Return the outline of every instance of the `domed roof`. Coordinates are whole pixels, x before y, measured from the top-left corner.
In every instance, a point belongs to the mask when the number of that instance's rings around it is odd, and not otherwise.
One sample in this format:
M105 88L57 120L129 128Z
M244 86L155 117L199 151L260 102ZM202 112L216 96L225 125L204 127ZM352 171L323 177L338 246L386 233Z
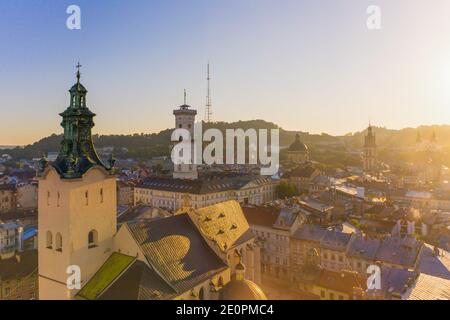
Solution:
M297 132L296 136L295 141L290 145L288 150L291 151L303 152L307 152L308 151L308 147L300 140L300 136Z
M267 300L267 297L259 286L253 282L249 280L232 280L221 289L219 295L219 300Z
M87 92L86 88L80 83L78 82L74 84L69 91L72 92L81 92L85 93Z

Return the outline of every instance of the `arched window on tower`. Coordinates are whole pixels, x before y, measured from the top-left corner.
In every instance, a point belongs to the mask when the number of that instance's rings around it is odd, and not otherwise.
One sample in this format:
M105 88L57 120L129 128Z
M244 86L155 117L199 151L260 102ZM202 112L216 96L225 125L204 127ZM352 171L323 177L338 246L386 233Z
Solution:
M58 233L60 232L56 233L55 240L55 250L61 252L62 252L62 237L60 233Z
M88 233L88 249L93 248L98 246L98 232L94 229Z
M199 291L199 300L204 300L205 298L203 286Z
M47 231L46 236L46 248L51 249L53 248L53 237L51 232L49 231Z

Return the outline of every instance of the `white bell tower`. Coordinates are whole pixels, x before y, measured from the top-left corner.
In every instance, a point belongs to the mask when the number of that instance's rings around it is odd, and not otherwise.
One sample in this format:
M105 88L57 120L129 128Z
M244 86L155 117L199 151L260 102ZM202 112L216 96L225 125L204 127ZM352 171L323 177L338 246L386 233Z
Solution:
M184 129L188 130L190 132L191 140L191 159L194 159L194 130L195 118L197 111L186 104L186 89L184 92L184 104L179 107L173 111L175 118L175 128ZM184 163L182 164L174 164L173 178L178 179L198 179L197 165L193 163Z

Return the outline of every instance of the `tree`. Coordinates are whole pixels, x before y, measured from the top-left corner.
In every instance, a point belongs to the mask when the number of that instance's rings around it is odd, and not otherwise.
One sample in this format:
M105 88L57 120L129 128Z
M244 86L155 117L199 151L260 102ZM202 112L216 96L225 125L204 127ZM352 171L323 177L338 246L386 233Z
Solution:
M276 187L276 191L278 198L284 199L285 198L289 198L295 196L296 196L299 194L297 189L296 186L285 181L283 181Z

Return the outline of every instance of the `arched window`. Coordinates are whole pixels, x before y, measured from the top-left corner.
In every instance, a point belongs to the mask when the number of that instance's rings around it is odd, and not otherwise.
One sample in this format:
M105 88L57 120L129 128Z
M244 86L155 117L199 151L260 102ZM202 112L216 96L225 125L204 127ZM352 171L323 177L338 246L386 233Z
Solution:
M204 298L204 291L203 286L199 291L199 300L204 300L205 296Z
M53 240L52 233L49 231L47 231L46 236L46 248L51 249L53 248Z
M93 248L98 246L98 232L94 229L88 233L88 248Z
M58 233L60 232L56 233L55 240L55 247L56 251L62 252L62 237L60 233Z
M61 206L60 205L60 194L61 193L57 192L57 207Z
M100 190L100 201L102 204L104 200L103 189L102 187Z
M89 195L88 191L85 191L85 204L88 205L89 203Z

